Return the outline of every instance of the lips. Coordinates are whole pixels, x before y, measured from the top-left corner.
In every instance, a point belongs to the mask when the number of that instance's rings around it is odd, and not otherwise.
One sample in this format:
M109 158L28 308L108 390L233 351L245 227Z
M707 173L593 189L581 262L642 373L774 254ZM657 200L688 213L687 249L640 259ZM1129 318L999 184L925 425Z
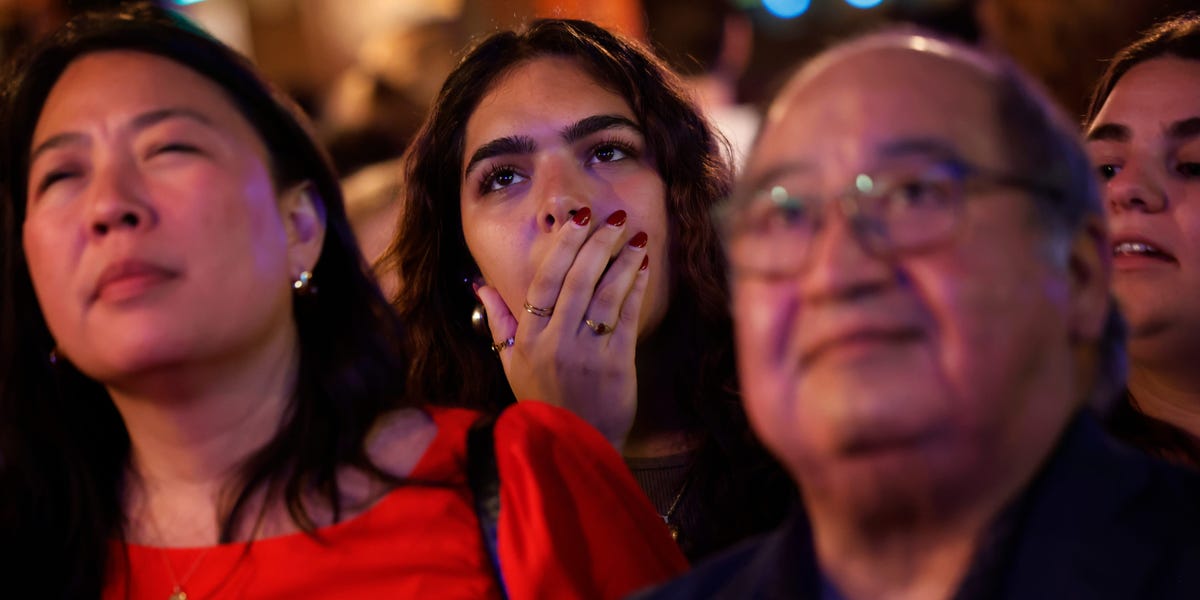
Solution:
M801 365L807 366L833 353L856 348L867 348L874 345L885 345L909 343L916 341L924 336L920 328L905 326L868 326L851 328L823 335L816 341L802 350L800 359Z
M123 260L111 264L101 272L90 299L94 302L98 300L119 301L135 298L157 286L178 276L178 272L150 262L138 260Z
M1140 237L1120 237L1114 239L1112 245L1113 257L1118 260L1135 259L1146 259L1165 262L1178 262L1174 255L1160 243Z

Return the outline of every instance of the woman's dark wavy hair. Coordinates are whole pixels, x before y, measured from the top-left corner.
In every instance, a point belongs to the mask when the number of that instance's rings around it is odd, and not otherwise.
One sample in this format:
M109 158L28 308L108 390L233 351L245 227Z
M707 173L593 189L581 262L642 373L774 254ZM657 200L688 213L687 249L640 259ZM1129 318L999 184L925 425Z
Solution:
M364 437L379 415L399 405L404 392L399 322L371 276L346 219L337 177L299 109L260 77L246 59L181 18L147 3L77 16L21 59L6 76L0 127L3 230L0 291L0 533L4 587L9 592L36 584L37 597L98 598L111 557L110 540L124 538L123 492L130 451L129 436L104 387L62 361L52 366L46 358L55 345L35 297L21 245L32 134L47 95L67 66L82 54L110 50L139 51L167 58L197 72L222 89L253 126L268 148L276 189L306 181L323 205L328 230L312 279L320 293L294 298L294 312L300 345L297 387L278 434L244 463L239 480L228 492L222 514L221 539L228 542L237 526L261 515L249 514L248 501L256 492L284 502L295 524L312 533L315 526L304 501L315 493L340 519L342 502L336 475L340 467L353 467L390 481L365 454Z
M1168 56L1200 61L1200 13L1189 12L1166 19L1145 32L1140 38L1122 49L1115 55L1105 72L1098 81L1092 93L1084 120L1085 127L1091 125L1120 79L1131 69L1141 63L1152 59Z
M534 21L521 30L494 33L469 50L445 82L432 109L405 156L404 212L385 264L396 271L401 282L395 304L407 327L406 340L411 356L407 390L412 397L496 412L515 400L500 363L489 348L491 342L473 331L469 317L476 302L469 282L479 271L466 246L460 212L460 186L466 124L482 99L509 71L541 56L571 58L599 84L624 98L636 117L665 186L669 228L670 302L663 321L653 335L669 344L672 386L687 425L709 436L701 452L702 471L724 475L710 483L706 498L740 500L746 492L734 481L763 464L757 444L750 440L736 387L724 255L711 217L713 205L729 193L731 174L721 152L726 145L688 99L678 78L644 47L587 21L548 19ZM756 510L748 506L720 514L734 530L749 527L737 517Z

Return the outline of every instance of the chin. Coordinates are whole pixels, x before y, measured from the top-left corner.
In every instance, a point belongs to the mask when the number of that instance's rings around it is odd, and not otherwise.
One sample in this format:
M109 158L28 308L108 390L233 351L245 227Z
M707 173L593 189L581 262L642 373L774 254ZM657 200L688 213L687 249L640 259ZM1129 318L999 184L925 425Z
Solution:
M816 377L808 379L803 383L794 401L801 405L807 404L804 411L840 440L839 446L850 447L862 444L882 443L892 438L908 439L936 428L946 417L945 411L951 405L944 391L921 378L891 378L880 376L870 377L865 376L851 379L843 377L829 378Z
M186 361L188 354L185 344L179 341L153 337L137 339L126 337L115 343L108 344L101 349L82 353L69 353L68 357L79 370L90 378L104 384L124 380Z
M845 506L853 506L855 513L866 519L882 519L897 518L928 499L930 491L943 488L959 470L956 464L958 454L946 439L934 435L896 436L892 437L849 434L843 437L835 447L807 448L791 462L806 491Z

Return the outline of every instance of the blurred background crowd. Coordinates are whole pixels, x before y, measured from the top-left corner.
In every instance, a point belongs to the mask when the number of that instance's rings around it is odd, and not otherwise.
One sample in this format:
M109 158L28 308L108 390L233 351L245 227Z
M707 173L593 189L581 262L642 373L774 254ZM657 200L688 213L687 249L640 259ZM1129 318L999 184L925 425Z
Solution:
M484 0L162 0L162 5L183 12L222 40L251 57L270 79L282 85L314 119L344 181L348 210L367 258L376 258L384 251L397 216L396 192L399 172L395 162L418 127L443 80L469 42L501 28L510 28L536 17L583 18L651 43L692 85L698 101L732 143L738 163L752 140L762 109L794 65L837 39L896 22L911 22L1007 52L1043 82L1071 115L1082 115L1090 87L1104 69L1104 60L1156 20L1197 6L1197 0L1158 0L1151 2L1084 0L651 0ZM0 57L53 28L78 11L121 4L121 0L0 0Z

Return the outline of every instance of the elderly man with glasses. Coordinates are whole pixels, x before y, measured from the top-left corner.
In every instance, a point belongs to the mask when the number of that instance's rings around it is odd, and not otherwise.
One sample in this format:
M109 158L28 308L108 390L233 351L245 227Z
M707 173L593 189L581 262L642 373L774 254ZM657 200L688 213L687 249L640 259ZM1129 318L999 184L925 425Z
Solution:
M819 55L797 74L775 102L737 193L720 212L730 264L741 380L747 411L759 436L789 470L801 489L806 516L654 593L662 598L1200 598L1200 507L1194 476L1152 461L1107 439L1087 412L1121 390L1123 328L1108 294L1110 258L1096 184L1073 128L1009 63L958 44L920 34L893 31L854 40Z

